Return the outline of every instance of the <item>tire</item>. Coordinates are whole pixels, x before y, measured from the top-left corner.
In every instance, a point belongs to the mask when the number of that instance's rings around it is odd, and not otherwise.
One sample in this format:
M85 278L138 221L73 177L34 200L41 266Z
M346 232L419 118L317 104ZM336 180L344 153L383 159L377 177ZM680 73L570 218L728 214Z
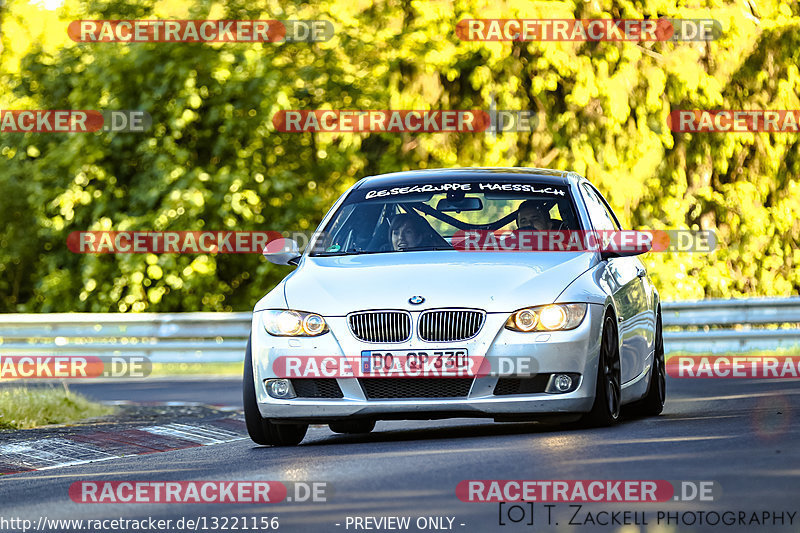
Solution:
M243 376L243 402L246 426L250 437L256 444L279 446L291 446L299 444L305 436L309 424L276 424L262 418L257 405L255 389L251 347L251 343L248 339Z
M648 386L648 391L645 397L630 406L631 413L637 416L657 416L663 411L666 395L666 378L664 348L661 315L659 310L656 319L656 333L653 365Z
M359 420L343 420L335 422L331 422L329 425L330 430L335 433L346 434L363 434L370 433L375 427L376 423L374 420L364 419Z
M621 405L621 378L618 339L616 325L613 317L608 313L604 320L599 361L594 404L590 412L586 413L580 421L585 425L591 427L604 427L613 425L620 421Z

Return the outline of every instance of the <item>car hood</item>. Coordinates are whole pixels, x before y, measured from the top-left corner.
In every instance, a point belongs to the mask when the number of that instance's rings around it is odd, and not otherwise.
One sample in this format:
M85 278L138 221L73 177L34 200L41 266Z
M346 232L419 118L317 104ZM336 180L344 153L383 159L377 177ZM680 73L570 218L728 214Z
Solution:
M289 308L319 313L325 316L342 316L354 311L370 309L406 309L412 311L443 307L464 307L484 309L488 312L510 312L522 307L552 303L571 282L593 265L597 254L556 252L501 253L441 251L431 251L324 257L306 257L298 269L285 279L284 290ZM413 296L423 296L423 304L413 305L408 300Z

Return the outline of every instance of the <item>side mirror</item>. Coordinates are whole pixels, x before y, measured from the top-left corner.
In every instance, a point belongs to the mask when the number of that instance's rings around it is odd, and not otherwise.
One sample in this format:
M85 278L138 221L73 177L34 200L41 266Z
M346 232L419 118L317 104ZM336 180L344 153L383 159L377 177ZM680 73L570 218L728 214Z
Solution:
M285 238L280 238L268 242L262 253L267 260L274 264L281 265L296 265L302 254L301 253L297 242L291 239Z
M602 260L618 257L628 257L637 256L649 252L653 247L653 233L646 231L622 230L610 233L608 240L605 241L603 246L600 251Z
M628 257L637 256L647 252L649 250L605 250L600 252L601 256L601 260L620 257Z

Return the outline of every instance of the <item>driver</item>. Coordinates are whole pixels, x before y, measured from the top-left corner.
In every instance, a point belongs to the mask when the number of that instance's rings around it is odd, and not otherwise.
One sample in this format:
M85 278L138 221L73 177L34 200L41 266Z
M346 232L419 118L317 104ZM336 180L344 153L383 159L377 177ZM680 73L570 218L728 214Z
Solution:
M421 246L426 234L425 222L420 218L407 214L400 214L393 219L390 226L390 232L392 249L396 251L400 251Z
M542 204L535 200L530 199L523 202L519 207L517 213L517 226L519 230L527 230L546 231L554 229L554 224L552 220Z

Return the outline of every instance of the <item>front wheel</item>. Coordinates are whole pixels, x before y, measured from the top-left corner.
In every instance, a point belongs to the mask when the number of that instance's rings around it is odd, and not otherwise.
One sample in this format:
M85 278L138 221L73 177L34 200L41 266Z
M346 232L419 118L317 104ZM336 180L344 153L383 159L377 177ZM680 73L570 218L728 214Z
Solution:
M259 411L256 398L250 338L247 344L243 378L243 402L246 426L250 437L256 444L279 446L291 446L299 444L305 436L309 424L275 424L263 418Z
M656 327L654 357L648 389L648 392L644 398L631 405L631 412L636 415L643 416L657 416L662 412L664 407L666 394L666 380L665 361L661 315L659 311L656 318Z
M621 378L618 340L616 327L612 315L605 315L599 361L594 404L590 412L585 414L582 419L583 424L593 427L602 427L614 425L620 420L621 402Z

